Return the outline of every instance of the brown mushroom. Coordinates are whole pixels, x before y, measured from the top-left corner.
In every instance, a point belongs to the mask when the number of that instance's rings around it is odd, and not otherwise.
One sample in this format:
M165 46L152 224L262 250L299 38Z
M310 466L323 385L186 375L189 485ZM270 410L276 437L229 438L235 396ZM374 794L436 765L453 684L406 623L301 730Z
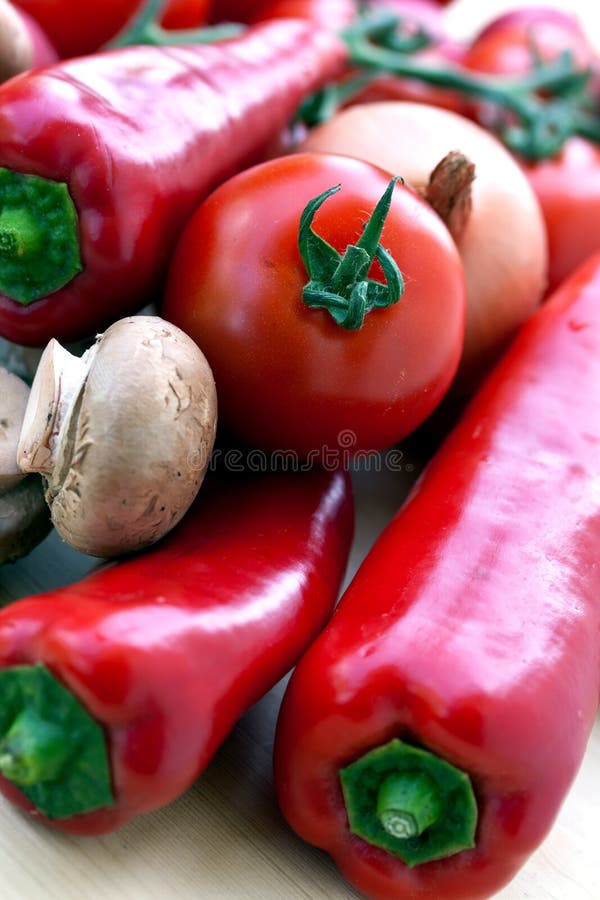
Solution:
M158 540L182 518L198 491L209 463L216 430L216 391L211 369L197 345L181 330L156 316L133 316L114 323L80 359L72 355L53 340L44 351L32 387L18 448L18 461L22 472L40 472L46 480L46 497L54 525L63 539L75 548L93 556L113 556L135 551Z
M20 470L17 463L17 446L29 395L29 388L20 378L0 366L0 565L17 559L25 555L39 543L51 529L50 520L44 498L41 480L37 475L25 476Z

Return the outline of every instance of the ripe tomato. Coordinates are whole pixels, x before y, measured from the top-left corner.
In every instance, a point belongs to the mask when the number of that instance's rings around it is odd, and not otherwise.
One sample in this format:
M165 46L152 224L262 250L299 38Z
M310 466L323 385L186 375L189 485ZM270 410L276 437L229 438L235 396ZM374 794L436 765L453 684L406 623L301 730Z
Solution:
M522 74L532 69L536 54L547 63L566 51L573 53L575 65L586 67L593 58L593 49L580 24L574 16L552 7L530 7L511 11L493 20L474 38L463 57L463 65L474 70L492 74L513 75Z
M444 395L455 373L462 347L465 309L464 275L455 244L438 216L410 189L397 183L380 242L395 258L404 278L405 292L397 304L368 313L361 328L350 332L339 326L326 310L307 307L302 300L302 289L309 280L297 246L300 215L308 202L336 184L343 185L316 213L313 229L340 252L360 238L365 223L387 187L391 176L366 162L329 154L298 154L269 161L244 171L223 184L198 208L181 237L172 261L162 315L185 330L200 346L210 362L217 383L220 422L228 431L251 446L325 459L343 451L380 450L403 438L427 417ZM372 277L383 280L373 267Z
M549 249L549 280L548 289L552 290L587 257L600 248L600 148L581 138L574 136L568 140L560 153L553 158L524 166L524 170L538 198L546 225Z
M540 204L548 237L548 292L552 290L590 254L600 248L600 150L589 142L573 136L554 158L522 166ZM594 50L578 20L572 15L551 7L533 7L512 11L492 21L475 39L465 54L463 64L471 69L498 75L518 75L526 73L533 65L532 46L543 60L549 61L566 51L571 51L576 66L584 68L594 63ZM483 103L473 105L473 114L485 125L495 117L494 110Z
M113 37L123 28L139 7L139 0L102 0L94 3L92 15L89 6L79 0L14 0L16 6L21 8L39 23L62 57L69 57L86 54L96 51ZM163 18L164 25L170 28L192 27L204 23L208 10L209 0L170 0Z

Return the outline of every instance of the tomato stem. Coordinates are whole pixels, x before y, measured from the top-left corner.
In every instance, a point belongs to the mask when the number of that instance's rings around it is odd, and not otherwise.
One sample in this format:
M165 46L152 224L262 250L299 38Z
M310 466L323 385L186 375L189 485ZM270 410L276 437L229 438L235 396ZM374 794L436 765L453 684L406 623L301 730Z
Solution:
M479 75L451 65L431 66L414 59L406 52L401 52L387 37L401 21L392 11L383 10L363 17L344 30L342 35L347 45L350 61L374 77L384 73L408 78L454 91L461 95L487 101L497 110L497 130L506 144L526 159L541 159L554 155L571 134L580 134L600 143L600 127L586 111L589 104L588 87L591 77L591 68L577 69L569 52L548 63L537 61L532 72L521 78ZM348 100L351 86L341 83L337 105L330 85L328 89L327 103L321 106L315 99L303 107L315 116L307 124L315 124ZM358 74L357 89L361 87L362 72Z
M311 308L322 308L329 312L338 325L348 330L355 330L361 327L367 314L376 308L384 308L398 302L404 291L404 284L398 264L379 242L384 224L390 209L394 187L400 179L396 176L390 182L365 225L361 236L356 244L347 245L343 256L313 230L312 225L316 212L329 198L341 189L341 185L333 186L311 200L303 211L299 225L298 247L310 280L304 287L302 297L304 303ZM370 279L368 273L375 258L379 263L384 273L385 283Z
M145 0L132 18L118 34L106 46L111 49L120 47L143 44L158 46L210 43L238 36L245 30L245 26L235 23L224 23L209 27L174 30L165 29L160 24L160 19L167 4L167 0Z

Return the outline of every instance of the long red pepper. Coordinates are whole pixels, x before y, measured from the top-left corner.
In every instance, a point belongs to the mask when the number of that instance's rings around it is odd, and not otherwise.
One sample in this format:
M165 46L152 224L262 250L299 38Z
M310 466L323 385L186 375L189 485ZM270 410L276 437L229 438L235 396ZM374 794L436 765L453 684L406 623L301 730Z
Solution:
M284 699L276 740L276 776L280 806L293 828L308 841L329 851L348 880L367 896L384 900L474 900L490 896L511 878L549 831L581 762L598 707L600 672L600 254L578 271L532 319L427 468L404 507L380 537L339 604L332 621L299 664Z
M148 552L92 574L78 584L19 601L0 611L0 773L0 789L11 799L54 827L72 833L97 834L117 828L136 815L171 802L195 780L239 716L289 670L331 613L345 568L352 534L352 506L349 480L343 473L312 472L299 475L284 474L232 480L220 486L206 484L195 505L171 536Z
M0 90L0 335L24 345L43 345L52 337L68 341L88 336L157 297L173 244L196 203L222 179L250 162L287 123L303 97L338 72L346 55L343 43L331 33L310 23L282 20L255 26L239 37L213 45L170 47L130 47L69 61L10 80Z

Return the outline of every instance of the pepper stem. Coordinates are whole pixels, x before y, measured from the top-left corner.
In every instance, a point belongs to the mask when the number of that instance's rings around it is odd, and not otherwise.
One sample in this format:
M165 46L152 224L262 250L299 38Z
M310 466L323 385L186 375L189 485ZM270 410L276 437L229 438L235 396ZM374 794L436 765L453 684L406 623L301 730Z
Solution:
M441 805L436 785L432 778L422 772L407 771L402 773L390 775L382 784L379 789L377 801L377 815L385 831L392 836L405 839L420 836L427 828L435 823L441 812Z
M112 49L125 46L140 45L166 46L171 45L211 43L235 37L245 31L245 26L235 23L224 23L209 27L174 30L166 29L160 25L160 20L167 4L167 0L145 0L132 18L125 26L105 47Z
M81 269L77 213L66 184L0 167L0 292L24 305L55 292L69 282Z
M107 746L102 729L73 694L41 665L31 666L18 666L0 670L0 774L18 787L41 813L50 818L63 819L113 804Z
M340 771L340 778L350 831L372 845L382 849L397 857L410 867L437 859L446 858L474 846L477 820L477 805L471 783L467 774L435 754L397 739L393 740L370 751Z
M0 772L6 778L21 786L28 786L36 783L55 779L60 774L71 755L73 748L69 741L69 737L60 725L46 721L30 708L25 708L18 716L0 744Z

